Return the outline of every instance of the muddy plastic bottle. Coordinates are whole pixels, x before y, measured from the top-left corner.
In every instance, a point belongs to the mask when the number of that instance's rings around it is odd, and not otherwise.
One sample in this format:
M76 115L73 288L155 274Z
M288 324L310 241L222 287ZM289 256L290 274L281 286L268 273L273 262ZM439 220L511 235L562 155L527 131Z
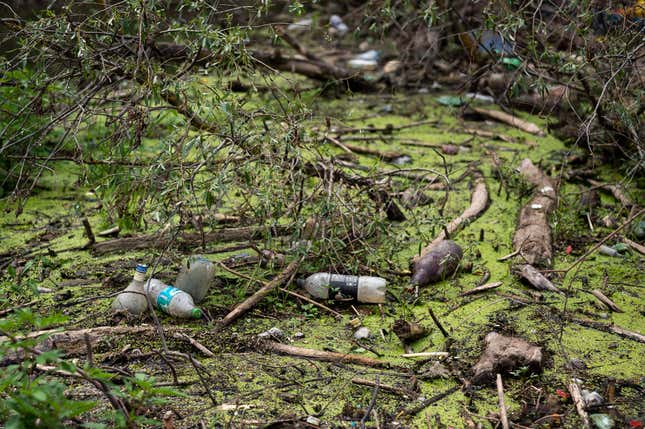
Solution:
M192 297L187 293L170 285L168 285L157 279L150 279L145 284L144 290L155 307L172 316L179 318L188 318L198 319L202 317L202 313L200 309L196 307Z
M359 276L345 275L326 273L317 273L310 275L306 280L300 279L296 281L299 286L303 287L313 296L320 299L330 299L339 300L354 299L359 302L366 303L384 303L387 281L381 277Z
M182 268L178 276L175 281L175 287L191 295L195 303L201 302L207 294L210 287L214 279L215 271L215 267L213 263L200 255L192 255L184 263Z
M130 284L115 298L112 304L112 308L114 311L125 310L132 314L137 315L145 312L147 305L147 300L144 294L144 288L147 266L148 265L138 264L135 269L134 277Z
M443 280L454 273L458 267L463 255L461 247L456 242L449 240L443 240L435 246L425 255L418 260L413 266L411 284L417 286L423 286Z

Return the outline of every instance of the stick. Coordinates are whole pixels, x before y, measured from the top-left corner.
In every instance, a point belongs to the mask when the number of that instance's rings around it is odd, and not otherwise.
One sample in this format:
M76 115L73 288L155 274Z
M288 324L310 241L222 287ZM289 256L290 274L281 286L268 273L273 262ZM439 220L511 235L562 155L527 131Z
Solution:
M510 429L509 423L507 415L507 410L505 404L503 387L501 374L497 373L496 377L496 381L499 401L500 417L503 429Z
M536 125L530 122L525 121L517 117L501 111L487 109L475 107L471 107L475 112L481 115L507 124L534 135L545 136L545 132Z
M599 290L595 289L590 292L594 296L611 310L611 311L619 313L623 313L623 311L611 300L606 296Z
M393 151L382 151L375 149L354 145L338 142L342 144L346 149L348 149L353 153L368 155L374 156L380 159L387 161L391 161L397 158L404 156L404 154L399 152Z
M585 327L591 328L606 332L613 333L624 338L630 339L638 342L645 343L645 335L638 332L630 331L615 325L611 325L586 319L579 319L571 317L566 317L567 320Z
M403 354L400 356L406 358L427 357L434 357L445 358L451 355L447 352L419 352L417 353L409 353Z
M488 290L496 288L502 285L504 283L502 282L491 282L493 283L488 283L474 288L464 292L459 295L460 296L466 296L479 293Z
M400 414L405 415L414 415L418 413L430 405L437 402L446 397L459 390L460 386L457 385L450 388L445 391L423 401L418 405L408 409L403 410Z
M373 367L390 367L390 363L383 361L358 355L337 353L298 347L271 341L263 341L261 344L268 350L274 352L299 357L331 362L345 362L353 364L363 365Z
M86 217L82 219L82 222L88 241L83 247L88 248L92 246L95 242L96 241L90 224L88 219Z
M174 334L174 338L186 341L189 343L208 357L214 357L216 356L213 352L193 338L185 334L179 332Z
M388 385L380 384L379 387L381 390L399 395L405 397L410 398L414 398L418 396L416 393L409 390ZM372 381L366 379L358 378L354 378L350 381L355 384L371 387L375 387L376 383Z
M430 315L434 322L441 332L442 334L446 339L450 338L449 334L444 328L434 313L431 307L429 307L428 310Z
M582 425L584 429L590 429L590 424L588 415L585 409L585 405L584 400L580 391L579 387L573 379L568 385L568 389L571 395L571 397L575 405L577 411L582 421Z
M370 415L372 410L373 410L376 403L376 401L379 389L379 378L377 375L375 385L373 391L372 397L369 404L367 409L363 417L360 422L360 425L361 429L365 429L365 424Z
M629 208L633 206L632 202L624 193L621 188L617 185L607 184L591 179L587 179L587 182L593 186L610 191L612 194L624 207Z
M289 279L296 272L300 265L302 258L291 262L281 273L255 293L236 307L223 318L218 324L216 330L227 326L256 305L267 295L274 289L278 287Z
M478 137L487 138L495 140L500 140L509 143L513 143L516 141L511 137L489 131L477 129L466 128L464 129L459 129L453 130L456 132L473 135Z
M95 243L91 248L94 253L98 255L123 250L128 250L128 251L154 248L159 249L165 248L172 240L172 235L149 234L132 237L122 238ZM261 226L249 226L251 227L228 228L224 228L205 233L203 237L205 242L221 242L246 241L261 237L268 231L271 231L273 235L282 235L289 234L292 229L290 226L275 226L271 227ZM178 236L176 240L179 247L192 246L194 243L202 241L202 233L183 233Z
M278 289L283 292L295 297L303 300L322 309L331 313L337 318L342 318L342 314L339 313L323 304L311 299L307 297L292 291L285 288L279 287ZM227 266L223 262L218 262L218 265L225 270L239 277L262 284L263 286L265 283L259 280L246 275L235 270Z
M465 209L463 213L449 223L430 244L421 250L420 254L413 257L413 262L415 262L425 255L437 244L446 238L447 235L452 236L467 223L471 222L483 213L488 204L488 193L483 176L480 171L474 171L473 174L475 178L475 186L471 198L471 203L469 207Z

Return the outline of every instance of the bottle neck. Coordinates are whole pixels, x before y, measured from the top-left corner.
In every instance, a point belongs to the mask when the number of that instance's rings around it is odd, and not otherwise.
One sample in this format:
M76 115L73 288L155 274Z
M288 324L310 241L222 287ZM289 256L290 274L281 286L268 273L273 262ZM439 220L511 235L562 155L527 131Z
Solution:
M145 281L146 275L147 274L143 273L136 271L133 278L135 282L136 281L141 282Z

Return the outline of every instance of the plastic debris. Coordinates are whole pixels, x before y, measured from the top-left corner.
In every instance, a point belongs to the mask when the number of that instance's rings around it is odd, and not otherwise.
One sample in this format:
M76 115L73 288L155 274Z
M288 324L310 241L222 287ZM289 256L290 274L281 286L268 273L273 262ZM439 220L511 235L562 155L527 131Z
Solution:
M598 249L599 253L609 256L614 257L618 257L621 255L613 248L605 245L601 245Z
M320 426L321 421L320 420L320 419L314 416L308 416L306 420L306 424L307 423L314 426Z
M370 330L366 327L360 327L355 331L354 336L355 340L360 340L369 338L371 334Z
M170 285L168 285L157 279L149 279L145 284L144 288L145 292L149 297L155 307L172 316L177 318L198 319L202 317L202 311L194 305L193 298L187 293Z
M345 35L349 30L348 26L344 23L341 17L337 15L332 15L330 18L329 22L331 27L333 28L335 33L341 37Z
M356 55L347 63L349 67L357 69L370 70L375 70L378 66L378 62L380 58L380 54L379 51L373 50L369 50L360 54Z
M199 303L203 300L212 284L215 273L215 267L213 263L200 255L193 255L185 260L182 268L175 281L175 287L191 295L195 303Z
M287 27L287 31L295 32L299 32L306 31L310 29L314 21L310 18L306 18L304 19L303 19L288 25Z
M365 303L384 303L387 281L379 277L346 275L326 273L317 273L310 276L305 280L299 279L296 281L299 286L303 287L313 296L320 299L332 299L340 301L349 300L354 300Z
M514 57L506 57L502 58L502 63L507 69L512 70L518 69L522 64L522 60L520 58Z
M590 419L598 429L610 429L614 427L615 423L613 419L607 414L592 414L588 416Z
M406 155L402 155L392 160L391 163L397 165L403 165L408 164L412 162L412 158L410 156Z
M257 335L258 338L263 339L273 339L278 341L282 341L286 339L287 338L283 331L276 327L272 327L272 328Z
M440 281L455 272L463 256L462 248L452 240L444 240L440 242L431 250L414 264L411 284L421 286Z
M439 104L447 106L456 107L460 106L464 104L464 100L460 97L459 96L443 95L444 96L437 97L436 100Z
M135 273L131 282L114 300L112 304L112 308L114 311L125 310L130 313L136 315L143 313L147 308L147 300L144 294L144 286L147 268L147 266L142 264L138 264L135 269Z
M598 406L603 404L604 403L604 399L598 392L585 390L583 389L581 393L585 402L585 405L588 407Z

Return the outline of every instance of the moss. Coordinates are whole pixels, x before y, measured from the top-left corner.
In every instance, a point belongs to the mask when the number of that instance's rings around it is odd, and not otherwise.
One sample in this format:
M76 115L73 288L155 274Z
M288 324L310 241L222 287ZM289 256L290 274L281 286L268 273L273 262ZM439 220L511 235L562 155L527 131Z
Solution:
M562 387L570 376L563 353L584 360L589 368L584 379L602 380L611 377L635 381L642 375L644 344L568 323L560 336L560 321L545 305L516 306L501 294L522 295L526 289L509 273L509 263L497 260L510 252L518 210L527 200L513 184L520 182L512 170L525 156L549 169L552 153L567 149L553 137L534 137L500 124L464 123L455 117L456 110L436 105L432 96L396 96L387 102L394 106L394 115L377 113L384 102L376 95L329 100L310 93L317 105L309 127L320 124L325 114L346 113L338 122L350 127L400 125L416 120L436 119L441 122L398 131L395 136L430 143L470 143L470 151L456 156L446 156L454 180L470 162L476 162L485 175L491 202L486 212L454 237L465 250L465 256L475 264L473 274L463 273L422 290L416 306L397 301L383 305L383 316L377 307L355 305L363 324L373 332L368 345L382 355L381 359L410 369L415 363L400 357L404 350L390 328L399 316L417 320L432 330L429 336L412 345L414 350L440 351L445 347L445 340L429 318L427 309L431 307L454 338L459 367L465 372L480 356L483 336L492 329L513 333L543 346L549 360L543 375L527 380L553 392L555 384ZM351 377L373 378L379 374L383 383L408 387L409 379L398 375L396 370L384 371L309 361L260 353L249 342L251 336L276 325L292 338L299 331L305 335L293 345L375 356L352 343L353 330L345 324L355 313L348 305L330 304L347 316L339 322L320 309L304 311L283 293L275 293L223 334L210 334L212 326L203 321L177 321L161 314L160 319L164 327L176 324L192 329L194 337L217 353L217 358L199 358L208 371L206 382L217 401L252 406L248 410L233 412L214 409L190 365L179 362L174 364L180 380L192 382L181 389L189 396L177 400L176 408L185 410L186 421L195 423L201 418L217 423L254 418L266 422L292 415L322 413L323 421L349 427L348 412L362 412L371 399L371 389L351 384ZM114 272L129 273L133 261L149 260L159 253L142 251L96 257L85 251L62 252L85 243L80 218L86 214L94 227L106 226L103 214L91 209L96 203L83 198L84 189L75 189L79 169L66 163L55 175L46 177L43 190L28 201L23 214L16 220L7 215L0 219L1 252L23 247L54 219L66 221L47 245L59 253L49 278L59 284L65 272L95 278L98 283ZM636 254L620 260L594 254L578 270L555 282L571 289L570 299L545 292L544 299L552 308L584 311L595 316L605 312L592 296L579 289L581 276L588 278L588 289L600 288L625 310L606 320L626 329L643 332L642 310L645 303L638 286L642 261ZM410 258L438 232L442 223L460 213L470 202L470 183L468 179L453 185L442 220L435 204L408 211L411 220L388 226L392 243L382 243L383 252L395 251L394 268L407 270ZM467 407L477 421L497 410L497 394L490 386L478 389L472 402L460 391L428 407L408 422L411 427L423 427L437 415L445 425L464 426L462 413ZM222 287L213 290L204 305L216 319L258 286L221 272ZM70 314L74 325L87 327L111 323L108 298L88 301L87 305L57 308ZM412 155L412 163L402 168L424 168L443 173L442 158L430 149L377 140L368 145L383 150L396 150ZM576 234L597 240L611 231L598 225L593 236L573 223L574 198L564 198L553 221L560 243ZM509 411L519 412L523 398L521 390L529 375L505 378ZM463 126L481 128L520 138L517 143L495 142L458 133ZM479 296L462 298L457 295L478 283L485 269L490 272L490 281L503 281L501 288ZM394 418L410 401L382 391L378 401L379 412ZM157 338L122 337L104 352L110 354L127 344L146 351L160 348ZM172 380L166 364L153 359L133 364L132 368L154 373L162 382ZM419 381L422 396L429 397L453 387L455 380ZM567 268L588 246L582 243L570 256L556 242L556 268ZM505 166L507 189L503 189L488 160L495 149ZM99 288L69 287L74 299L113 293ZM162 142L153 132L144 142L143 154L151 155L162 149ZM387 275L393 295L400 295L408 278ZM378 169L395 168L372 157L360 156L360 163ZM50 295L42 295L36 308L44 312L58 302ZM180 254L166 255L175 266L163 268L162 274L171 278L177 270ZM161 119L155 131L160 137L176 118L171 115ZM172 348L194 353L188 344L172 340ZM266 99L259 95L250 97L248 106L259 105ZM562 194L576 193L577 187L566 184ZM332 146L319 148L335 155L341 152ZM233 253L208 256L214 260L222 260ZM1 200L0 210L12 208L6 200ZM444 195L442 191L431 193L436 201ZM543 118L526 117L544 126ZM380 117L356 120L374 113ZM268 274L264 269L250 274ZM605 195L604 203L614 203ZM372 259L381 264L379 254ZM478 240L483 229L484 241Z

